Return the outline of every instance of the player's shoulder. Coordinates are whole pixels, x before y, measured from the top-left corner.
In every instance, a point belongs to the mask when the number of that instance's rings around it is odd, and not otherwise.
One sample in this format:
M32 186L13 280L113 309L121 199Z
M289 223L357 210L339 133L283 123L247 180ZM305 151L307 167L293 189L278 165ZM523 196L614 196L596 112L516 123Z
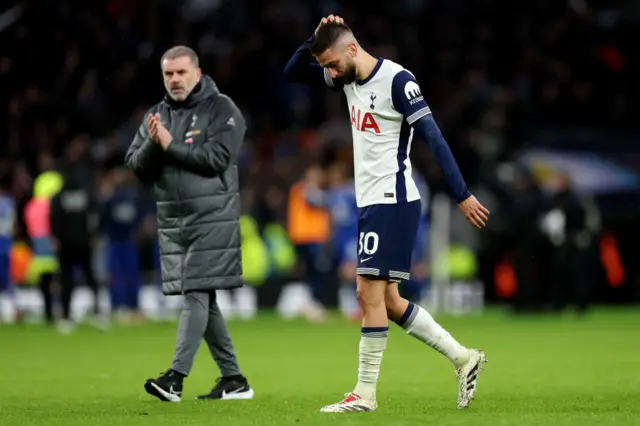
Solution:
M403 66L398 63L388 59L384 59L384 65L387 70L389 75L394 76L400 72L404 71L405 69Z
M403 67L395 62L388 59L384 59L377 73L377 82L383 86L392 86L393 82L396 75L403 70Z
M414 91L418 86L417 82L413 73L403 66L390 60L385 60L386 63L385 70L386 83L391 90L392 96L400 94L409 91Z
M400 79L405 80L410 79L414 80L415 78L414 74L410 70L399 64L391 60L385 59L386 76L392 80L396 80Z

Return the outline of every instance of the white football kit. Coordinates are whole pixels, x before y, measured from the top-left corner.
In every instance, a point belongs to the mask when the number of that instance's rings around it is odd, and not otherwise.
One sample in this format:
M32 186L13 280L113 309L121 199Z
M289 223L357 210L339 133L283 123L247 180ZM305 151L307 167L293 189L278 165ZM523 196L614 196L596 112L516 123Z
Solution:
M414 201L421 198L412 176L412 167L409 157L413 135L412 123L431 113L412 74L396 63L386 59L379 59L377 66L366 80L356 81L342 87L347 99L353 136L355 183L358 208L376 204L391 204ZM326 83L331 87L334 83L325 69Z
M354 144L355 187L358 209L358 275L399 282L410 279L411 258L421 213L420 193L412 176L412 168L409 156L415 127L430 147L457 202L461 202L470 195L449 148L430 114L430 110L413 75L398 64L385 59L378 59L376 66L367 78L340 87L347 97ZM431 316L419 306L409 303L405 313L396 322L411 335L437 349L454 364L458 378L458 408L466 408L475 395L478 377L486 361L486 355L479 350L465 348L433 320ZM388 326L373 327L362 325L359 352L358 382L353 392L340 402L322 407L320 412L342 412L373 411L377 409L376 388L380 366L388 335ZM308 48L313 41L313 36L294 53L285 68L285 73L291 81L338 88L328 71L315 63Z
M365 80L353 82L342 87L347 98L354 145L354 163L356 196L359 209L358 228L359 237L357 274L399 281L410 279L411 260L421 213L420 193L412 176L412 167L409 157L414 130L412 124L431 112L413 75L397 63L384 59L378 59L376 66ZM325 69L325 83L330 87L335 84Z

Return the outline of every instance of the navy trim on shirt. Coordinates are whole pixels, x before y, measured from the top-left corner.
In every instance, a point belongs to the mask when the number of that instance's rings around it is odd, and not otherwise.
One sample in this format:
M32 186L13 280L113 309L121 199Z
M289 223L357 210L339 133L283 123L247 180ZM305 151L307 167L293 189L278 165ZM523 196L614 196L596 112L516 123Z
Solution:
M373 79L379 70L384 60L384 58L378 58L378 61L376 65L368 77L363 80L358 80L357 83L359 85L363 85L367 83L372 79Z

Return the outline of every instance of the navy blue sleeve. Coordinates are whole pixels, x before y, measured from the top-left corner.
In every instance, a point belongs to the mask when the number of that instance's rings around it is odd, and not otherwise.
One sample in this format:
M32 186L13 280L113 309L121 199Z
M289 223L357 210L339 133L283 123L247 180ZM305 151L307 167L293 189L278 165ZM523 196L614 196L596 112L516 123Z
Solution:
M331 78L327 69L318 64L311 54L310 47L314 39L314 34L309 39L302 44L294 53L285 66L284 73L288 80L292 82L305 84L312 86L327 87L341 89L342 85Z
M422 94L420 87L414 77L408 71L404 70L394 76L392 84L392 100L394 108L404 116L408 124L412 126L417 134L426 142L433 153L437 163L443 173L446 182L451 191L456 202L460 203L465 200L471 195L450 149L432 115L431 111Z
M430 109L421 93L421 89L412 74L404 70L394 76L392 84L392 100L394 108L403 115L409 124L413 125L415 121L431 113Z

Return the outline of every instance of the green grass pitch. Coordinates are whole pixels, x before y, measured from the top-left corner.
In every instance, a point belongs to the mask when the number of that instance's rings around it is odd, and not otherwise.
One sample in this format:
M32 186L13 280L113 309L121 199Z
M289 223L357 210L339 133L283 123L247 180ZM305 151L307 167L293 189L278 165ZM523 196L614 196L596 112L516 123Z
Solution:
M372 413L319 414L321 405L336 402L353 388L357 375L359 327L336 317L324 324L313 325L300 321L285 321L266 314L250 322L230 321L230 326L242 368L257 393L253 401L200 402L192 399L212 386L219 373L203 344L190 377L186 380L183 402L176 404L159 402L143 392L143 381L169 367L176 333L176 324L151 324L139 327L115 328L104 334L85 325L67 337L38 325L0 326L0 425L10 426L189 425L388 425L577 425L640 425L640 310L600 309L581 319L573 317L514 318L496 311L475 317L438 317L438 321L464 344L486 350L489 361L479 383L476 399L468 410L456 410L456 382L453 370L447 360L393 326L383 361L378 391L379 412Z

